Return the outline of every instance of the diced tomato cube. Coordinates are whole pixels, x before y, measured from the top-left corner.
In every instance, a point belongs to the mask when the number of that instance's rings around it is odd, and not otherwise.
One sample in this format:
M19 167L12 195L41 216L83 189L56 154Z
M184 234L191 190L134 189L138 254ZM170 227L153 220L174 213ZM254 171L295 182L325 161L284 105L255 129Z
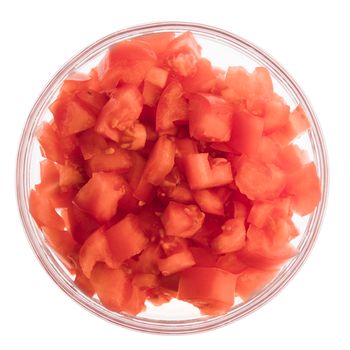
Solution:
M92 174L92 178L79 190L74 200L79 207L90 214L100 222L104 222L110 220L116 213L119 199L125 194L124 181L120 176L110 173L99 172Z
M285 104L282 98L276 97L271 100L267 101L265 105L264 118L264 133L267 134L277 130L282 127L288 122L290 110L289 106Z
M148 106L152 107L156 106L158 102L162 92L162 89L155 85L147 81L145 81L143 86L143 90L142 94L143 98L143 103Z
M137 36L134 40L142 41L148 44L154 51L157 55L159 55L163 53L167 48L169 44L175 37L175 33L171 32L161 32L159 33L149 34L138 37Z
M195 261L191 253L188 249L182 251L169 256L158 260L158 265L159 269L164 276L167 276L177 272L182 271L195 265Z
M147 81L151 83L160 88L164 88L166 84L168 76L168 71L162 68L156 67L151 67L149 71L147 73L145 79L145 81Z
M146 128L143 124L139 123L136 122L134 125L127 129L121 134L120 141L120 146L122 149L135 150L143 149L145 146L147 137L147 133Z
M219 254L224 254L236 251L241 249L245 245L246 239L246 231L243 219L239 218L232 219L228 219L222 227L222 233L216 237L214 239L211 243L211 247Z
M250 199L255 200L273 199L278 197L281 193L286 185L287 182L285 173L279 168L273 164L266 164L254 159L250 159L246 157L242 157L239 164L235 181L238 189Z
M225 188L221 188L217 189L207 189L195 191L193 194L195 200L203 212L211 214L220 215L224 215L225 213L224 205L229 195L229 190Z
M104 228L102 227L97 230L89 236L82 246L80 250L79 257L79 263L81 267L82 271L87 278L90 278L92 270L97 262L104 262L108 267L115 268L120 264L113 258L112 253L107 240Z
M193 257L195 262L195 266L202 267L215 267L218 256L209 248L205 247L189 247L189 249Z
M320 180L317 173L316 167L314 163L308 163L300 169L292 174L288 176L287 186L286 187L286 192L292 195L292 209L299 214L304 216L312 212L316 207L320 200L321 196L321 187Z
M174 165L175 151L175 144L172 140L165 136L161 136L153 147L146 164L144 169L143 176L146 181L151 184L156 185L160 185L166 176L172 169Z
M232 95L231 102L234 102L234 100L247 99L250 94L250 74L242 67L229 67L226 74L225 81L226 85L232 90L231 97Z
M122 262L139 253L144 249L148 241L144 233L141 229L138 217L132 214L128 214L127 216L116 224L109 228L106 232L106 236L113 256L117 261Z
M247 267L247 265L242 262L238 257L236 253L227 253L229 254L224 254L220 256L217 260L216 265L217 267L230 272L234 274L239 274L244 271Z
M304 164L308 163L308 157L306 151L301 150L298 146L293 144L289 144L289 145L279 151L277 156L276 163L279 167L287 172L293 172L299 170Z
M206 94L192 94L190 98L189 109L189 129L191 137L201 141L222 142L229 141L231 136L232 120L232 115L233 113L232 106L223 99L214 95Z
M163 224L167 235L182 237L190 237L194 235L201 227L203 223L205 215L202 213L196 205L187 205L174 202L170 201L168 205L163 214L161 218Z
M77 100L81 104L86 108L90 110L93 114L98 115L108 100L108 97L104 94L95 91L95 90L90 89L86 89L78 92L75 96Z
M233 306L234 300L236 281L236 276L224 270L213 267L193 267L181 273L179 285L178 298L181 300L187 301L200 308L201 312L205 314L220 314L226 312Z
M87 160L91 158L95 155L100 153L106 149L108 148L108 144L106 140L102 135L98 134L94 131L94 130L90 129L83 132L78 135L78 144L82 153L84 160Z
M264 122L262 118L254 116L249 113L244 111L240 111L235 113L232 120L232 124L231 137L228 144L234 151L245 154L249 156L253 155L257 152L262 136L264 126Z
M187 103L184 97L184 93L183 88L180 82L174 80L168 84L161 94L157 107L156 114L156 131L161 134L165 134L174 135L176 132L176 127L175 123L183 122L187 120Z
M111 139L116 142L118 142L120 138L120 133L133 126L134 122L138 119L141 113L143 104L143 99L141 94L137 87L133 85L125 85L114 90L112 96L102 109L97 119L95 129L99 133L106 137Z
M59 216L52 205L50 201L45 195L38 192L39 191L31 190L29 198L29 211L39 227L45 226L51 228L59 230L64 230L64 223L63 219Z
M184 163L186 175L189 185L192 190L196 190L210 188L230 184L233 180L231 165L226 159L222 158L216 158L209 160L208 153L199 153L197 154L190 154L184 157Z

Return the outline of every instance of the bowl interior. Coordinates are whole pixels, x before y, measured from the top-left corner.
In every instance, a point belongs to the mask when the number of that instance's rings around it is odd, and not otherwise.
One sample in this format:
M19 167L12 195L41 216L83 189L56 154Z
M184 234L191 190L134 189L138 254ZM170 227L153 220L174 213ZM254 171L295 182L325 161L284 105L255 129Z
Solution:
M243 316L263 304L282 288L298 269L306 257L317 235L325 203L327 179L325 152L320 130L312 110L300 89L282 68L268 56L251 44L238 37L214 28L209 28L204 25L174 24L151 24L115 33L97 42L73 58L58 72L45 89L33 108L26 125L23 135L19 153L17 173L19 204L22 217L29 240L42 264L51 276L64 291L88 309L113 322L137 329L164 332L191 332L215 327ZM207 58L217 67L226 70L228 66L242 66L251 71L257 66L264 66L269 69L272 77L275 91L283 97L293 110L299 103L304 108L312 125L311 130L298 139L296 143L308 152L310 159L315 161L322 182L323 196L320 204L313 214L303 218L295 215L294 220L300 232L300 236L294 241L301 253L286 264L276 278L267 286L245 303L239 302L225 316L211 317L201 316L198 310L190 304L176 300L159 307L148 304L146 311L136 317L115 313L104 308L97 299L88 298L73 284L73 278L46 243L41 232L28 214L27 198L30 190L39 180L39 164L41 157L39 145L35 137L35 131L42 122L53 118L48 108L55 98L63 81L76 71L87 72L98 63L110 46L122 40L140 35L163 31L172 31L179 33L191 29L202 48L202 56Z

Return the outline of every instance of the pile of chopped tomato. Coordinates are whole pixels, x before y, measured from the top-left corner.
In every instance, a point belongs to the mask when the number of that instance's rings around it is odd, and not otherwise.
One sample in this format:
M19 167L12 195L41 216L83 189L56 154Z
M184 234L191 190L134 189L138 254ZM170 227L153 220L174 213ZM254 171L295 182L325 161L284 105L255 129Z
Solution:
M251 74L241 67L229 67L226 72L213 66L207 59L201 57L201 49L191 32L176 36L171 32L144 36L121 42L112 47L99 65L86 75L77 73L65 80L55 101L50 107L54 119L41 125L37 135L44 158L40 165L41 182L32 190L29 199L30 212L48 242L75 277L76 285L89 296L97 295L103 305L112 310L135 315L145 310L145 300L159 306L175 297L199 308L203 314L216 315L227 312L233 305L236 296L245 301L274 278L283 264L298 253L291 241L299 234L292 220L292 214L307 215L314 210L320 199L320 183L315 165L293 141L310 127L308 120L300 105L292 110L275 91L267 68L257 67Z

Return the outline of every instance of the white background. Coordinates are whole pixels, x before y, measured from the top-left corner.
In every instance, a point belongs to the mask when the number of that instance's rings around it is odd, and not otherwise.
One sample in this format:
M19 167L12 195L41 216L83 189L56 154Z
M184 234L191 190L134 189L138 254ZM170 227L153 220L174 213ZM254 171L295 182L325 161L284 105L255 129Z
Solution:
M199 349L211 349L225 346L234 349L277 349L316 348L349 349L350 277L350 251L349 160L350 140L349 37L350 31L348 1L204 1L187 0L103 1L19 1L0 1L0 116L1 168L0 211L1 215L0 264L0 349L34 348L38 349L111 349L115 348L184 349L195 347ZM257 44L282 63L303 88L312 103L322 125L329 153L331 175L329 200L325 219L318 241L306 264L288 286L273 300L261 309L236 323L207 333L187 336L159 336L140 333L114 326L92 315L68 298L51 280L35 258L25 237L16 207L15 188L15 159L21 131L30 109L41 90L58 68L73 55L100 37L117 30L140 23L164 20L181 20L207 23L233 32Z

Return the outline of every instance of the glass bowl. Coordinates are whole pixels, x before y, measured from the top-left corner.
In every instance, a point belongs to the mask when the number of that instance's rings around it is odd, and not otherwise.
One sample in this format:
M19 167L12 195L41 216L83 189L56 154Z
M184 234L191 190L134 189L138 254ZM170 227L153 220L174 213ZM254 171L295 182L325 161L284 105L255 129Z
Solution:
M328 172L325 145L316 116L303 92L290 75L273 59L258 47L231 33L215 28L200 24L173 22L155 23L138 26L113 33L97 41L75 56L59 70L44 89L34 105L28 117L19 146L17 165L17 191L19 210L28 239L37 257L50 276L60 288L74 300L91 312L113 323L130 328L147 332L160 333L187 333L204 331L228 324L245 316L259 308L276 295L290 280L300 268L309 254L317 237L326 205ZM97 299L88 297L74 285L73 277L65 268L45 241L44 237L29 214L28 205L28 198L30 190L39 179L39 163L41 156L35 134L37 128L43 121L51 118L48 107L55 98L62 83L74 71L87 72L98 63L110 46L120 41L142 35L166 31L178 33L191 30L203 49L203 56L208 58L217 66L224 69L231 65L240 65L250 70L257 66L264 66L270 71L276 91L294 108L297 104L301 105L309 119L311 126L310 130L297 140L297 144L308 151L311 159L315 162L321 181L322 197L318 206L312 214L304 218L296 217L295 222L300 231L300 235L296 244L300 252L284 266L274 280L245 302L239 303L224 315L212 317L201 316L196 308L186 303L176 300L160 307L149 306L146 311L137 316L131 316L111 311L102 306Z

